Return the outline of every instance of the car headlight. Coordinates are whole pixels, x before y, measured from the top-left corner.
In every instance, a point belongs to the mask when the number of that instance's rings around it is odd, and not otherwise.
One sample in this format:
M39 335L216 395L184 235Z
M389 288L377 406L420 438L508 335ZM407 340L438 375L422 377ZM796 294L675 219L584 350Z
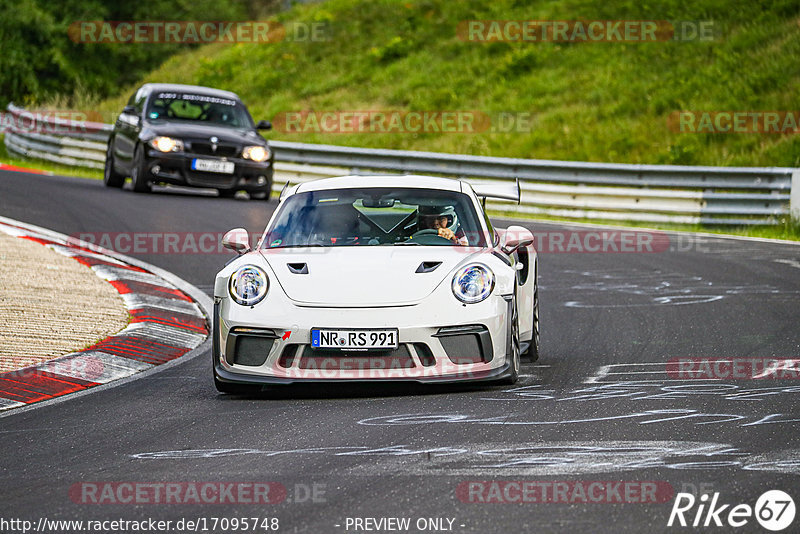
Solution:
M159 136L154 138L149 142L150 146L161 152L178 152L183 151L184 147L181 140L163 136Z
M269 281L265 272L259 267L252 265L245 265L236 270L231 276L229 280L229 292L234 301L245 306L251 306L256 304L262 300L266 296L269 286Z
M492 271L488 267L478 264L473 264L460 269L454 276L452 282L452 291L456 298L461 301L468 304L477 303L486 299L491 293L495 284L495 277Z
M262 162L268 159L270 154L269 149L263 146L258 145L254 146L247 146L243 149L242 156L245 159L249 159L256 162Z

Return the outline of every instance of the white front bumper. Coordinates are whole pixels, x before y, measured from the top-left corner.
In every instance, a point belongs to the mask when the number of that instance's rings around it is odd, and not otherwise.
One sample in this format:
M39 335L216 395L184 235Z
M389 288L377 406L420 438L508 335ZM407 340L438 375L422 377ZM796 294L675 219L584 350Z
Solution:
M240 306L228 298L216 298L215 337L215 369L219 378L226 381L264 383L310 381L409 380L418 381L463 381L500 378L508 367L507 349L509 332L508 321L509 300L495 293L479 304L464 305L443 290L414 305L373 308L300 307L276 290L255 307ZM398 328L400 347L395 351L338 351L310 349L311 328ZM271 345L262 364L255 365L236 364L231 332L236 329L252 329L256 332L272 332ZM453 327L472 327L472 334L486 350L481 354L453 354L453 344L441 334L451 332ZM472 359L475 363L456 363L462 358ZM431 353L421 350L421 345L426 345ZM483 334L477 333L479 327L483 329Z

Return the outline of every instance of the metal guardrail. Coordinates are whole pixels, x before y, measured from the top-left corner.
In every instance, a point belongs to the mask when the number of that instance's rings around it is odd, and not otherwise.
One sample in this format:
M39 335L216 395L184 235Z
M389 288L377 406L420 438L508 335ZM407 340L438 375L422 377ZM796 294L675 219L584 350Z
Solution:
M276 158L274 188L279 191L285 182L297 183L329 176L382 172L444 175L475 181L520 179L523 198L518 206L502 202L489 202L489 207L503 211L580 218L653 222L741 225L756 224L774 224L790 214L800 219L800 169L775 167L727 167L644 165L573 162L460 155L427 152L356 148L339 146L269 141ZM5 132L6 150L17 155L48 160L66 165L102 169L111 125L99 123L80 123L54 118L43 118L56 133L35 133L12 127ZM27 110L10 104L6 110L22 123Z

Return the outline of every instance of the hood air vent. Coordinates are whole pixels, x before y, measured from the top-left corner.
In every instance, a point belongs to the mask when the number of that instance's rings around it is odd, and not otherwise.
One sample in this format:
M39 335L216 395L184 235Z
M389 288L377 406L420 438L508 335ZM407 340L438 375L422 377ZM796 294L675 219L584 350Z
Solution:
M287 263L287 266L290 272L294 274L308 274L308 268L306 263Z
M429 262L423 261L419 266L415 272L416 273L427 273L432 272L440 266L442 262Z

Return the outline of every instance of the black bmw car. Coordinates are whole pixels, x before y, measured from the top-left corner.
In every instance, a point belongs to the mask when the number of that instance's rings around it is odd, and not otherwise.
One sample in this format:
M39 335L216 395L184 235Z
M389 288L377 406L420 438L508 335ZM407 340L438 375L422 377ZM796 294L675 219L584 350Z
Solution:
M237 95L231 92L197 86L170 84L144 84L133 94L116 121L109 139L103 180L108 187L122 187L126 177L130 176L134 192L148 192L155 183L218 189L220 196L232 196L243 189L253 198L268 199L272 188L274 157L266 140L256 131L271 129L270 122L262 121L255 124L248 111Z

